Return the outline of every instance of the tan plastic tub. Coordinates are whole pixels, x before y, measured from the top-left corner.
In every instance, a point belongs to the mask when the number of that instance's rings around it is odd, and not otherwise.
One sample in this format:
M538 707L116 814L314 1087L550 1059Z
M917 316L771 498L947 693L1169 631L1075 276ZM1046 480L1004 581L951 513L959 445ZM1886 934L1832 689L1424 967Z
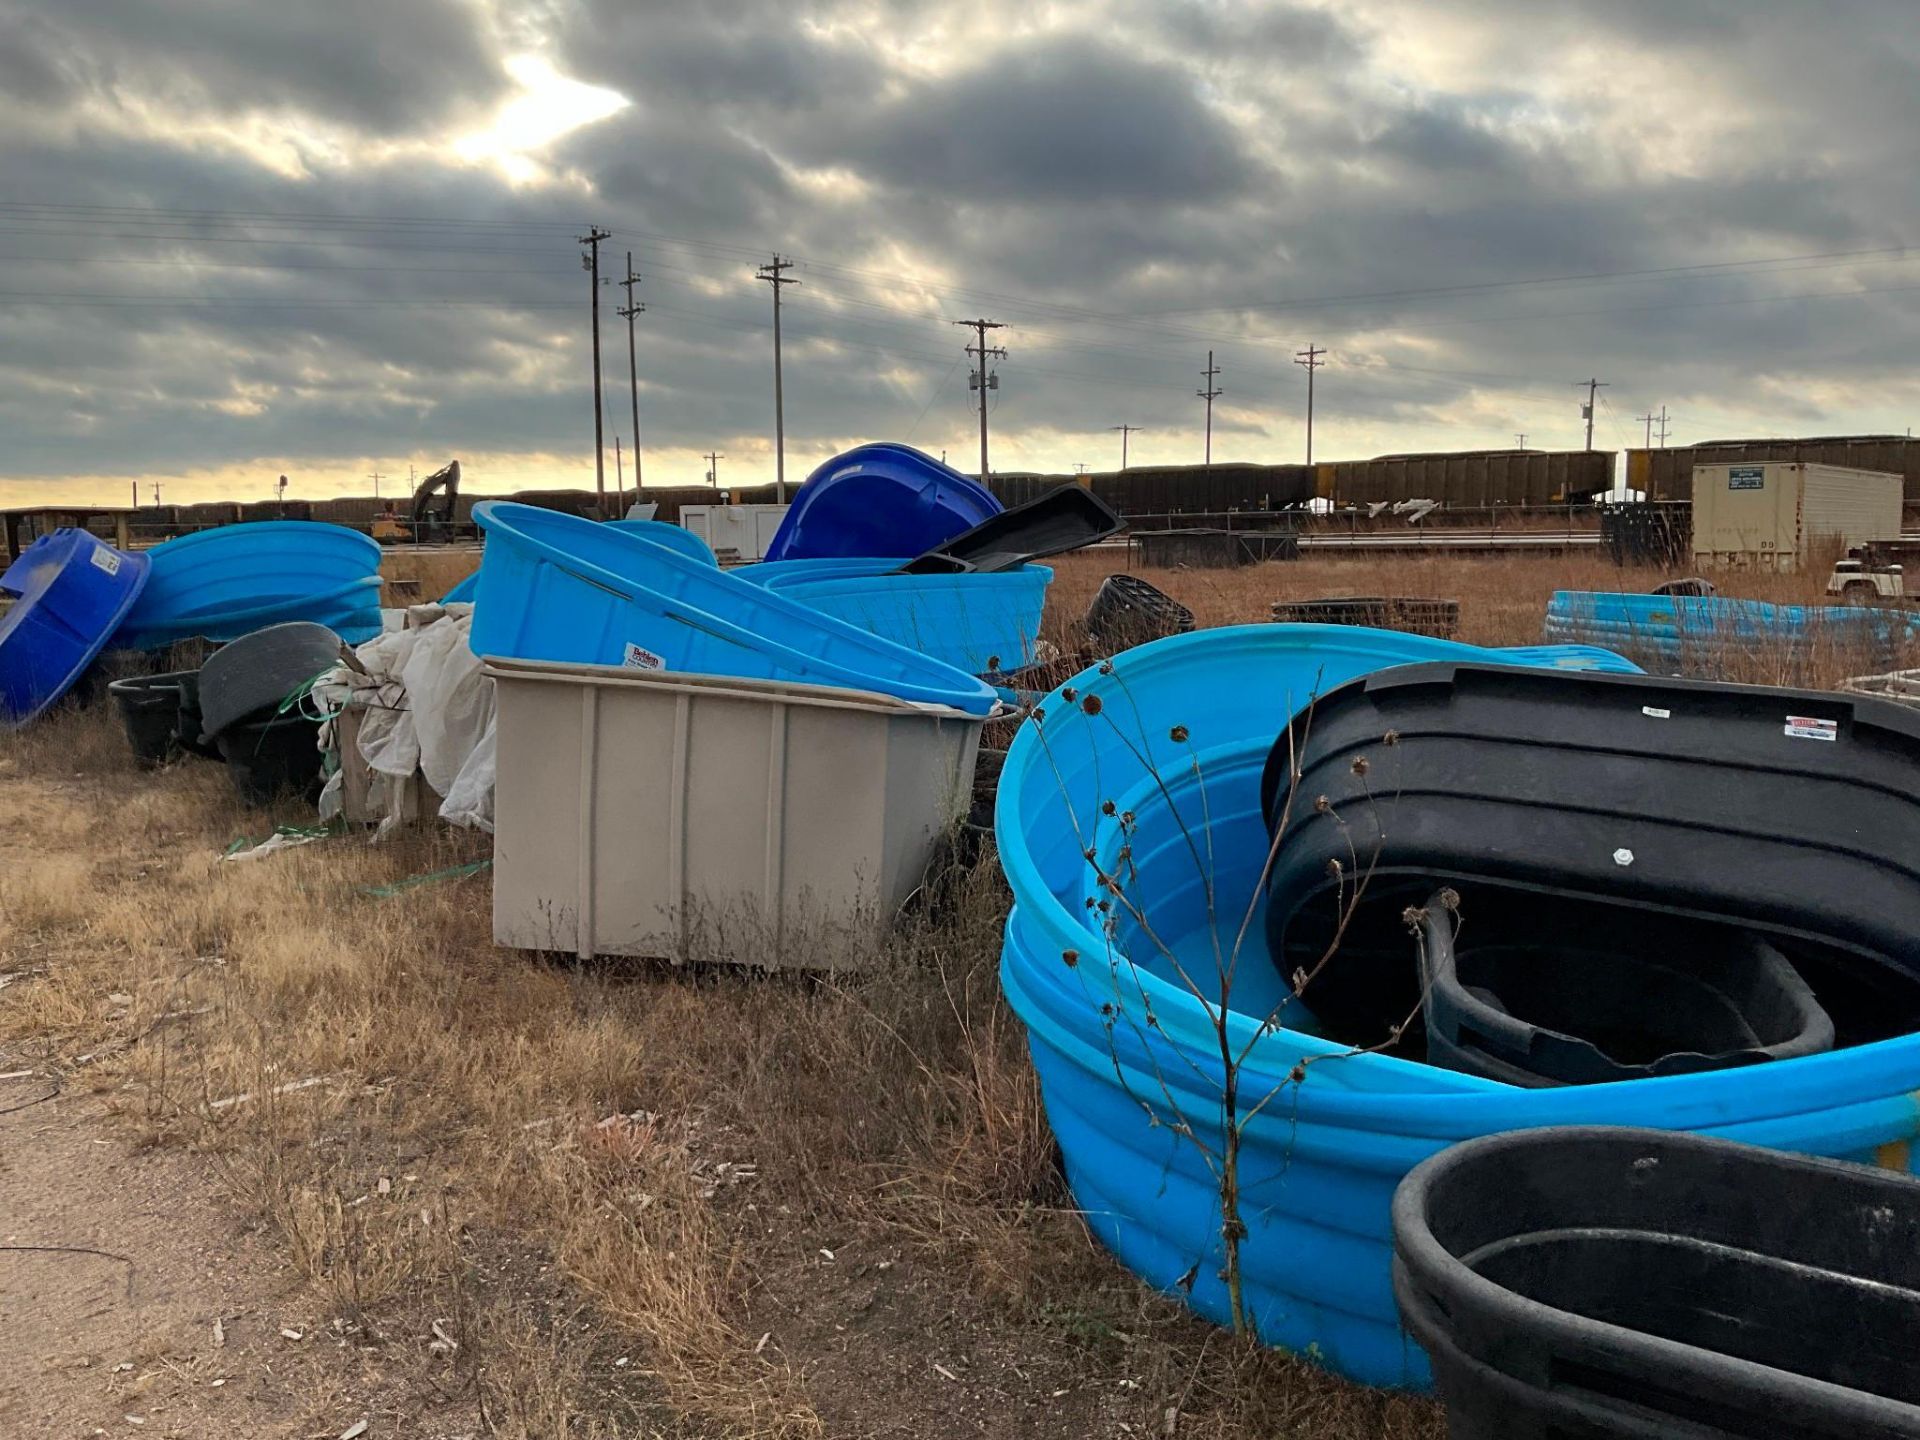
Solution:
M498 944L524 949L825 969L854 965L919 884L943 834L966 809L983 721L955 710L914 705L881 695L826 687L624 668L488 659L499 699L493 930Z

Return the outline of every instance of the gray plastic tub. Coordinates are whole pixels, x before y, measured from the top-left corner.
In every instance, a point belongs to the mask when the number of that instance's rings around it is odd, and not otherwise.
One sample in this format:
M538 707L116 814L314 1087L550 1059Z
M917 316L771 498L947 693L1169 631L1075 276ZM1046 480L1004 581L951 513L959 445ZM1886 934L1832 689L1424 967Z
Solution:
M829 970L854 965L920 884L944 834L966 813L983 718L849 689L611 667L488 659L499 702L493 923L497 943L524 949Z

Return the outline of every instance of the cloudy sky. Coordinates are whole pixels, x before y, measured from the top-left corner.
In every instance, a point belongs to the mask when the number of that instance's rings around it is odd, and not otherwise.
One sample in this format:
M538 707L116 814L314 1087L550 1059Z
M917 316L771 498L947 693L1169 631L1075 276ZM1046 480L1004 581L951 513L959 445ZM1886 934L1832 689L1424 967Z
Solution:
M1111 468L1127 423L1135 461L1197 461L1206 352L1220 364L1216 459L1300 459L1306 386L1294 352L1318 344L1316 454L1581 442L1577 380L1604 379L1596 444L1640 443L1648 410L1668 407L1675 443L1732 435L1903 431L1920 416L1920 75L1915 0L1160 0L706 0L0 0L0 500L152 498L264 497L283 471L297 496L347 493L461 456L474 489L593 484L588 289L576 237L599 225L607 276L638 270L641 438L649 480L697 482L715 449L724 483L772 478L770 290L752 272L776 250L798 261L785 310L788 478L853 442L895 438L978 463L959 317L1005 322L993 420L996 469ZM608 431L631 449L622 289L602 288Z

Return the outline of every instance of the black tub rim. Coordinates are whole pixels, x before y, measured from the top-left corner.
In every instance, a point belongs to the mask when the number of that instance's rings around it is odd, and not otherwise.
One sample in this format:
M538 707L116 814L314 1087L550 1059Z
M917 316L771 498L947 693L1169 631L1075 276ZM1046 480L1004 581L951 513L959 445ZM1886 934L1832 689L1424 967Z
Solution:
M1833 1050L1836 1026L1798 970L1764 935L1742 931L1731 923L1726 926L1728 944L1751 946L1757 963L1771 971L1805 1022L1795 1034L1770 1042L1756 1035L1755 1044L1715 1050L1675 1050L1650 1061L1635 1063L1616 1058L1597 1041L1570 1031L1558 1031L1484 1002L1460 977L1460 959L1477 952L1457 945L1456 922L1444 899L1449 892L1442 888L1426 901L1421 921L1425 941L1416 950L1429 1033L1433 1032L1432 996L1445 988L1452 1006L1463 1018L1475 1021L1490 1038L1520 1028L1532 1029L1584 1048L1600 1060L1611 1064L1618 1073L1597 1081L1574 1081L1530 1070L1488 1050L1472 1051L1488 1068L1475 1072L1516 1084L1553 1085L1600 1083L1759 1065ZM1542 950L1580 950L1585 941L1561 945L1540 944ZM1505 940L1482 949L1521 949L1516 941ZM1621 955L1652 968L1659 962ZM1511 1073L1492 1073L1496 1068L1504 1072L1521 1072L1531 1079L1515 1079ZM1685 975L1680 966L1661 965L1666 969Z
M1770 1149L1696 1133L1621 1126L1548 1126L1501 1132L1460 1142L1420 1162L1396 1187L1390 1212L1397 1281L1403 1273L1412 1296L1432 1299L1437 1283L1445 1279L1449 1304L1442 1314L1528 1327L1543 1337L1543 1352L1560 1344L1597 1354L1683 1394L1701 1389L1703 1370L1712 1371L1710 1383L1724 1401L1730 1384L1787 1413L1804 1409L1808 1398L1817 1399L1835 1420L1861 1427L1861 1437L1920 1434L1920 1406L1585 1317L1536 1301L1478 1275L1435 1236L1425 1217L1434 1187L1457 1170L1515 1150L1570 1144L1705 1151L1732 1150L1771 1157L1774 1162L1898 1190L1920 1182L1876 1167ZM1455 1339L1452 1347L1482 1364L1492 1363Z

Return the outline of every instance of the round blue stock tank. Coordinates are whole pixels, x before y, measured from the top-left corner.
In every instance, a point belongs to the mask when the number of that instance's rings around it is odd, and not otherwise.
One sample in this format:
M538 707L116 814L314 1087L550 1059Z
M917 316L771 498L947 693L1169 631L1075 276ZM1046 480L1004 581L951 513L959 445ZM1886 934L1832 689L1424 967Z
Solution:
M148 584L150 572L146 556L118 551L82 529L62 528L31 543L0 577L0 589L15 597L0 619L0 726L21 725L41 714L79 680Z
M995 692L979 679L627 531L565 514L509 502L491 501L475 506L474 518L489 533L469 645L479 655L634 667L814 683L881 692L901 699L987 714L998 701Z
M195 637L224 642L271 624L303 619L327 625L353 644L379 633L379 544L369 536L343 526L303 521L264 521L222 526L169 541L148 551L152 578L112 643L113 648L147 650Z
M1321 1040L1267 958L1259 905L1268 839L1258 793L1266 753L1288 717L1340 683L1399 663L1502 654L1409 635L1345 627L1262 625L1194 632L1144 645L1083 673L1047 697L1013 742L1000 783L995 824L1000 858L1014 895L1000 969L1007 998L1026 1025L1045 1104L1080 1208L1098 1237L1142 1279L1220 1324L1230 1322L1216 1167L1223 1152L1220 1038L1208 1016L1226 979L1226 1030L1238 1064L1242 1262L1246 1314L1262 1339L1366 1384L1423 1388L1431 1382L1425 1354L1400 1330L1390 1283L1390 1200L1396 1184L1418 1160L1470 1136L1553 1124L1627 1124L1697 1131L1780 1148L1912 1169L1920 1127L1920 1036L1739 1070L1547 1090L1523 1089Z
M382 633L381 580L377 574L344 583L326 592L276 599L247 608L221 608L178 616L173 622L148 628L135 628L130 619L112 636L109 647L117 650L150 651L196 637L223 644L273 625L303 620L325 625L349 644L360 644Z
M928 455L902 444L879 442L859 446L822 464L803 483L765 554L766 561L838 557L916 557L1002 511L999 501L977 482Z
M1052 570L1032 563L1008 571L984 573L897 574L897 559L788 561L742 568L740 575L819 611L977 675L1015 672L1033 661ZM750 571L769 569L778 573L756 577Z

